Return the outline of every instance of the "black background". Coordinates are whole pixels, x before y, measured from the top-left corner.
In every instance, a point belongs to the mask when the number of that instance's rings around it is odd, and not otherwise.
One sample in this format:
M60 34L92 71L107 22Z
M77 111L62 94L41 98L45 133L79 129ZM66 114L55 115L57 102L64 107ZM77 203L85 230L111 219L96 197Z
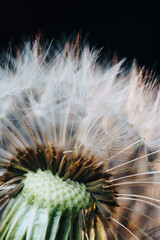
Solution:
M149 69L157 70L155 71L160 74L160 1L135 1L131 0L125 1L84 1L47 1L30 1L0 0L0 51L8 50L9 46L18 46L28 39L34 39L37 33L42 33L44 39L59 41L63 40L75 35L80 31L82 42L85 41L99 49L103 46L102 54L117 54L119 58L127 57L128 61L136 59L140 66L145 66Z

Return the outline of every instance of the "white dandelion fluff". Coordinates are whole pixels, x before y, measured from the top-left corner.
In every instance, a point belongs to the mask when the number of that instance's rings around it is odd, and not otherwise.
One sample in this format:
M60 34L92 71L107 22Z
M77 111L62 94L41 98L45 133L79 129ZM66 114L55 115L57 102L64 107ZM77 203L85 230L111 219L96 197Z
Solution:
M98 53L87 48L81 49L77 46L67 44L62 51L55 51L54 57L50 57L50 49L43 50L36 39L35 45L27 44L22 52L17 54L16 58L10 58L10 62L6 62L0 70L0 210L2 214L0 224L0 240L19 239L31 240L68 239L72 240L79 239L120 239L159 239L160 221L160 196L159 192L160 176L159 160L160 144L160 133L159 120L160 114L159 103L160 95L159 90L151 76L146 76L143 70L139 71L134 63L129 71L126 67L123 60L113 65L103 66L97 63Z

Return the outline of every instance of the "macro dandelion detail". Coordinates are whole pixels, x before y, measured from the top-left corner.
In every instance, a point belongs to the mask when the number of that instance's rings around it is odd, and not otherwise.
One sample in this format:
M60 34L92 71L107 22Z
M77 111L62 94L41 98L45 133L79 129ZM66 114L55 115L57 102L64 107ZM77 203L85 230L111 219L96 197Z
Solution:
M153 74L148 74L143 70L138 70L135 63L128 69L123 60L114 64L102 65L97 61L98 52L86 48L80 49L78 44L67 44L62 51L55 51L52 57L50 49L42 49L37 39L34 45L27 43L23 51L18 53L16 58L10 57L4 61L0 71L0 194L0 240L20 239L33 240L88 240L159 239L160 235L160 196L159 192L160 176L159 154L160 150L160 130L159 123L160 111L159 107L160 93Z

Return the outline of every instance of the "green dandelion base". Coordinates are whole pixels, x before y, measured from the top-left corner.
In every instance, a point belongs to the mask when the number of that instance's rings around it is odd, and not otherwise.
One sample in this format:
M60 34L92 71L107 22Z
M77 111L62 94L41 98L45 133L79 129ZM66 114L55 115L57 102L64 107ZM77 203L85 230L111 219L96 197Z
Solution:
M34 204L29 204L25 202L22 196L18 196L17 198L11 200L4 213L2 217L2 224L0 228L0 240L51 240L55 239L67 240L71 234L71 239L77 239L77 240L81 239L81 231L79 225L78 218L74 212L70 212L67 210L63 212L60 208L49 209L42 206L38 206Z
M50 170L43 171L39 169L36 173L32 172L27 173L25 178L22 182L24 185L22 192L15 198L11 199L2 217L0 229L0 240L55 240L67 240L70 236L70 239L81 239L82 232L79 226L79 213L80 209L85 209L92 205L93 203L90 193L87 192L84 184L73 181L69 179L65 181L57 175L53 175Z
M98 223L92 227L90 221L90 226L88 226L88 236L86 236L79 226L79 217L72 212L67 211L63 212L58 208L50 210L50 212L48 208L38 207L33 204L29 205L23 201L22 195L11 200L4 212L2 218L2 223L0 227L0 240L107 240L104 228L103 228L102 224Z
M0 223L0 240L107 240L105 231L101 223L98 219L96 213L95 215L94 201L90 193L86 190L86 186L84 184L68 179L64 181L57 174L53 175L50 170L43 171L39 169L36 173L32 172L27 173L22 181L23 187L22 191L14 198L10 200L2 216Z

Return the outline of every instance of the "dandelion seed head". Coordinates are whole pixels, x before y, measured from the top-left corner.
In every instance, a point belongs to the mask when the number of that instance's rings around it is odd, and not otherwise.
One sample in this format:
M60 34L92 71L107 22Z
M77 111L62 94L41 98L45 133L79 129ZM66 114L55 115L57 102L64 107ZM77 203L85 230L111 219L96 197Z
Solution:
M6 207L3 213L0 229L1 239L19 239L19 235L25 239L69 239L96 239L148 239L152 236L158 236L160 199L158 192L160 180L158 155L160 150L159 109L159 92L152 75L146 75L144 70L139 71L135 62L129 70L125 65L125 59L113 65L109 63L105 66L100 65L97 60L99 52L85 47L83 49L68 43L62 51L55 51L54 56L50 58L51 49L42 49L37 39L34 44L27 43L23 51L18 53L16 58L10 57L10 61L4 63L0 70L0 159L0 212ZM14 214L18 219L15 225ZM76 231L72 231L75 224ZM66 213L70 208L70 214Z

